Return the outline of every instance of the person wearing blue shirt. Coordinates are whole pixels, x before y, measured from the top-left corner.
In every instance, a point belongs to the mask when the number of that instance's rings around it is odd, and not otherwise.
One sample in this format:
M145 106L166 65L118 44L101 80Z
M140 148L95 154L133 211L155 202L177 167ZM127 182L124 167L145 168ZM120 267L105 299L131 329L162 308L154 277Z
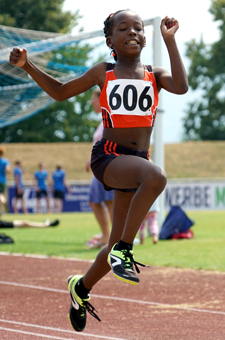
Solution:
M7 178L6 180L6 175L10 170L10 163L7 159L3 157L5 153L5 149L2 145L0 148L0 216L2 213L3 207L6 203L5 193Z
M53 184L52 184L54 200L54 211L62 212L63 208L63 203L64 193L67 188L68 192L71 192L71 190L69 186L67 184L65 179L66 175L65 171L64 171L59 164L58 166L57 164L56 169L52 174L52 180Z
M39 163L38 166L38 170L36 170L34 174L35 185L37 204L37 212L40 213L41 211L41 201L40 201L42 197L45 197L47 206L47 212L50 212L50 205L49 194L48 194L46 182L48 178L48 173L46 169L44 169L43 163Z
M22 164L20 161L16 161L15 164L13 175L14 175L15 185L15 195L13 209L14 207L14 213L18 213L19 212L18 207L17 205L19 200L21 200L21 207L23 212L27 214L27 210L25 206L23 194L24 185L23 184L23 173Z

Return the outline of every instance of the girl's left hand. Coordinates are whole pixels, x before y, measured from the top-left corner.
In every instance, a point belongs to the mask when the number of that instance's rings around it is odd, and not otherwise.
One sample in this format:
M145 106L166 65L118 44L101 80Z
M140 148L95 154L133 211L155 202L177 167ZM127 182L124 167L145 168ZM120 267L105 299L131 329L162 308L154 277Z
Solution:
M161 32L163 37L165 38L167 36L173 36L175 34L179 27L179 24L177 20L172 17L173 18L168 18L168 16L166 16L161 22Z

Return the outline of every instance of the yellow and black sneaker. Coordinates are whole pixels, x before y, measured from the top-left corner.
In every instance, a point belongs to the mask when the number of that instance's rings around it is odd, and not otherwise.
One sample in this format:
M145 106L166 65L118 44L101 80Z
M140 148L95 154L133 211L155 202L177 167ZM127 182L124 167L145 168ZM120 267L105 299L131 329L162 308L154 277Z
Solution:
M78 296L76 292L75 287L77 283L82 277L83 276L78 275L74 276L70 276L67 281L68 285L68 289L70 293L71 300L71 304L68 316L72 327L78 332L83 331L86 325L86 310L94 317L99 321L101 321L95 312L94 313L95 309L88 301L90 300L90 295L88 294L86 298L83 299Z
M133 257L133 252L134 251L125 249L121 250L117 250L116 248L117 244L115 244L111 250L111 251L108 256L108 262L113 272L114 276L123 281L131 284L136 285L139 283L139 279L136 275L134 271L133 266L134 265L137 272L140 273L140 271L137 266L137 264L142 266L144 267L146 266L142 264L135 261Z

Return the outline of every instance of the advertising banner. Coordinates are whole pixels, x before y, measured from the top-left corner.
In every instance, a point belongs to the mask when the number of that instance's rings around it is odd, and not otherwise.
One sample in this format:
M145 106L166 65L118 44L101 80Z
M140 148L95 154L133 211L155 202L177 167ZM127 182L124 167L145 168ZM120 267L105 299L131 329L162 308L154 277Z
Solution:
M168 211L171 205L178 205L187 210L225 210L225 181L207 180L209 181L195 180L169 180L165 190L165 210ZM66 192L64 196L63 205L63 212L88 212L92 211L88 203L89 183L85 184L81 184L71 185L71 193ZM25 205L30 213L36 213L37 209L35 188L31 186L24 186L24 197ZM14 198L15 190L13 187L8 187L8 199L10 212L13 212L12 206ZM46 213L46 202L45 198L41 198L41 211ZM53 197L51 192L49 192L51 209L53 206ZM20 209L20 202L18 202L18 206Z
M225 181L181 181L175 180L177 181L169 181L165 190L165 209L168 211L171 205L177 205L181 206L187 210L221 210L225 209Z
M72 193L65 192L63 202L63 212L88 212L92 211L88 203L89 184L83 185L70 185ZM23 194L25 205L30 213L36 213L37 211L36 191L35 191L34 187L30 186L25 186L24 189L24 196ZM9 208L10 212L13 212L13 207L15 191L14 187L8 187L8 198ZM44 213L46 212L46 199L43 197L40 202L41 204L41 212ZM50 206L52 210L53 204L54 200L51 192L48 192L50 199ZM18 208L21 209L21 203L19 199L18 204Z

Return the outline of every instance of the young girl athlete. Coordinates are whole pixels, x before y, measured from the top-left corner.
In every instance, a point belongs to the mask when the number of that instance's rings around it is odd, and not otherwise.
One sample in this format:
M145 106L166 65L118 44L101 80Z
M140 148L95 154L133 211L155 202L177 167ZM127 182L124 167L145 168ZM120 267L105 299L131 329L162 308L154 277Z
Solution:
M113 224L109 244L100 251L95 261L84 276L72 276L68 278L68 287L71 298L71 305L69 313L70 322L75 330L80 331L84 330L86 323L86 309L98 319L94 311L94 307L88 302L90 298L89 293L93 286L112 269L114 275L125 282L136 284L140 281L134 272L133 265L139 271L133 257L133 241L143 220L152 204L163 190L166 184L166 175L163 170L149 161L149 150L150 138L155 120L158 101L158 93L162 88L174 94L185 94L188 89L188 79L175 40L175 33L179 26L178 21L173 18L165 17L161 23L161 33L169 54L171 66L171 74L162 68L143 65L140 60L141 52L146 44L143 23L139 15L129 10L122 10L110 15L104 22L104 31L107 45L112 51L115 61L115 65L102 62L94 66L81 76L66 83L62 83L48 75L35 66L27 57L27 53L25 49L14 48L10 56L10 63L22 67L38 84L45 91L56 100L61 101L77 95L98 84L102 92L100 98L104 127L103 138L94 145L92 153L91 165L93 173L108 190L114 188Z

